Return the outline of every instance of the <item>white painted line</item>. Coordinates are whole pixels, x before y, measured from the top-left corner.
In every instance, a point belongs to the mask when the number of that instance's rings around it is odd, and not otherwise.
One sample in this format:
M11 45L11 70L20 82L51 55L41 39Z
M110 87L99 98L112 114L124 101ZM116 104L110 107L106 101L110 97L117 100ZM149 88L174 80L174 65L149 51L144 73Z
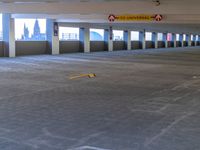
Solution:
M89 146L83 146L79 147L72 149L69 150L112 150L110 149L106 149L97 147Z

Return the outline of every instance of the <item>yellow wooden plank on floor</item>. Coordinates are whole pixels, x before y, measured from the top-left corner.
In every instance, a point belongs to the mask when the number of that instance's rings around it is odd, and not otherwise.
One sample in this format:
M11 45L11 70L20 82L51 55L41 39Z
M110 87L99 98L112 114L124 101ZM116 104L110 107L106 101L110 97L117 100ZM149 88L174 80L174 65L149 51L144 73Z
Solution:
M72 76L68 78L71 80L73 80L74 79L86 77L91 78L95 78L96 76L96 74L92 73L88 73L90 74L81 74L76 76Z

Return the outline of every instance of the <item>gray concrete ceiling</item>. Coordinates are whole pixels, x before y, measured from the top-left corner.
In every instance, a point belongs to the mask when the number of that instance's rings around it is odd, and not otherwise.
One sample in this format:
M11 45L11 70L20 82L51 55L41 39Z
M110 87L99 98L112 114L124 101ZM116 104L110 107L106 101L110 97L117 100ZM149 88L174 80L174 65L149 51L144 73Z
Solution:
M72 0L12 0L0 0L0 8L1 12L6 13L13 13L15 17L41 17L54 18L56 19L74 22L99 22L104 23L109 22L107 18L110 13L119 15L126 14L161 14L165 17L161 23L197 24L200 24L200 10L199 8L200 4L200 0L160 0L160 5L156 6L155 0Z

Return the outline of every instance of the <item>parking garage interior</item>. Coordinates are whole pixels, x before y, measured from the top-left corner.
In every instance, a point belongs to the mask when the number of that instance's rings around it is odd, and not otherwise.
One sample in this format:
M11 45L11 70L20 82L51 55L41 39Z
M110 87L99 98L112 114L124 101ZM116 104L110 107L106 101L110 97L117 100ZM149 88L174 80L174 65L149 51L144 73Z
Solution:
M28 0L0 0L0 137L0 150L200 150L200 121L199 117L200 103L200 22L199 18L200 12L199 8L200 2L196 0L175 1L159 0L132 0L128 1L118 0L92 0L83 1L77 0L73 1L67 0L42 0L38 1ZM155 20L154 16L161 16L161 20ZM108 17L116 15L112 20ZM117 20L117 16L121 16L121 20Z

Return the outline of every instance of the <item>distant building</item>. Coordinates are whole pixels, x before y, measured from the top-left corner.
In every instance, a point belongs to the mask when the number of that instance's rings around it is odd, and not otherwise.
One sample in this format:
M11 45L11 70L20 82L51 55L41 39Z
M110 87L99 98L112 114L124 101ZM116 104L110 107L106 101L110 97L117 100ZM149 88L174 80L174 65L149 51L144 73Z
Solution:
M78 40L79 38L78 39L78 34L76 33L62 33L62 40Z
M21 38L21 40L46 40L46 34L45 33L41 33L41 32L38 20L36 18L34 26L33 33L31 36L29 36L30 32L28 28L28 26L27 28L25 23L24 25L24 32Z
M114 36L114 40L118 41L122 41L123 39L123 37L119 36Z
M29 31L28 26L27 28L25 23L24 26L24 32L22 36L22 40L29 40Z

